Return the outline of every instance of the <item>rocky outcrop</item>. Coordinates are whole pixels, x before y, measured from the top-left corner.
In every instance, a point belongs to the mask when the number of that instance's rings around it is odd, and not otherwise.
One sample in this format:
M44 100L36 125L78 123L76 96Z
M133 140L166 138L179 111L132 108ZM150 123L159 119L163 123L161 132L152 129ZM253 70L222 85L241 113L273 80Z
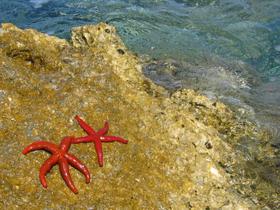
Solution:
M32 208L69 209L73 208L86 209L230 209L253 209L268 208L267 198L258 195L259 184L263 185L264 181L250 176L248 165L248 157L236 147L243 138L254 138L261 144L265 144L266 136L249 123L239 119L223 104L217 101L212 101L192 90L179 90L172 93L156 85L142 74L142 68L137 57L126 48L118 36L114 27L102 23L73 28L71 42L43 34L31 29L21 30L10 24L2 24L0 31L0 101L1 105L0 132L0 182L1 208ZM21 153L22 149L33 141L41 139L58 143L65 136L82 136L83 132L73 119L77 113L96 128L102 127L105 120L110 122L110 133L129 139L128 145L115 144L104 144L104 167L99 167L96 162L94 148L89 144L72 145L71 152L87 165L92 175L91 184L85 184L82 176L77 170L70 170L79 192L78 196L74 194L65 186L56 166L46 178L50 188L46 190L40 186L38 175L39 168L48 155L42 152L34 152L25 157ZM277 193L267 184L272 200L277 200ZM273 151L268 150L265 155L273 155Z

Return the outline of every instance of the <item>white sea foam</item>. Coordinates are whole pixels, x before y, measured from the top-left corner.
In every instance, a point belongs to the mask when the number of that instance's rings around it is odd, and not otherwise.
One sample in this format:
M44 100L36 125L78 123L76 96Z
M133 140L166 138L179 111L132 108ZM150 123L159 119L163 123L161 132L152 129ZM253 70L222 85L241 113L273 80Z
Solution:
M30 2L34 4L34 8L38 8L42 7L42 5L52 0L30 0Z

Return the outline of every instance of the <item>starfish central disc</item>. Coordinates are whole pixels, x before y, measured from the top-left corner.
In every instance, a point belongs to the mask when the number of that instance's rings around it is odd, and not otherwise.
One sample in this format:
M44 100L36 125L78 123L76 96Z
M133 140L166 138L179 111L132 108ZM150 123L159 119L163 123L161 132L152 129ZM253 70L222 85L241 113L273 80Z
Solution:
M31 144L24 149L22 153L25 155L31 151L40 150L45 150L51 153L51 157L46 160L40 168L39 177L41 183L44 188L47 188L46 175L51 169L54 165L58 164L60 172L66 184L70 189L73 193L79 193L75 186L72 180L71 176L69 172L69 164L80 171L80 172L84 174L86 180L86 184L90 182L90 174L86 166L81 162L73 155L68 152L74 137L64 137L59 146L56 145L50 142L44 141L38 141Z
M105 122L104 127L97 131L97 132L88 124L78 116L76 116L75 119L76 119L78 123L88 135L86 136L73 139L72 142L73 144L84 143L92 142L94 145L97 155L99 166L102 167L103 165L103 158L102 143L105 142L112 142L116 141L127 145L128 141L120 137L114 136L106 136L107 131L108 133L109 127L109 123L107 122Z

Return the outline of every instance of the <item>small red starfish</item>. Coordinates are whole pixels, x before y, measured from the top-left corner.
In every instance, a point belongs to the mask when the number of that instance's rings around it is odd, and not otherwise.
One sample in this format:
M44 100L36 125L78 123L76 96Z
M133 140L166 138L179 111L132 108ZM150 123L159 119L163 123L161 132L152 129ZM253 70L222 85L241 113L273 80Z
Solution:
M109 125L108 122L105 122L104 127L99 130L96 133L93 128L84 121L77 115L75 118L79 124L88 135L88 136L76 138L71 142L74 144L82 143L93 142L94 144L98 159L99 166L102 167L103 165L103 159L102 142L110 142L117 141L124 144L128 143L128 141L120 137L114 136L105 136L109 129Z
M38 141L31 144L24 149L22 153L25 155L30 152L36 150L45 150L53 154L52 156L44 162L40 169L39 178L43 187L47 189L47 184L45 176L51 169L55 164L59 165L60 172L66 184L70 189L73 193L79 193L75 186L72 180L71 176L69 172L69 163L74 167L84 174L86 179L86 183L90 183L90 175L88 170L86 166L82 163L73 155L68 152L74 137L64 137L59 146L49 142L45 141Z

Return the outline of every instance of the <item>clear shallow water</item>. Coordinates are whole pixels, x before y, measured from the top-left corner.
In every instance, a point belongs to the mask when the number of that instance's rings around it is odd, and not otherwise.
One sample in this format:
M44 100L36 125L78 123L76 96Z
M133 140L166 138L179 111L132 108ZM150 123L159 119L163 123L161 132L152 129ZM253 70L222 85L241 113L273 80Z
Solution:
M265 71L270 76L280 75L280 0L261 1L255 0L159 0L87 0L1 0L0 13L0 22L12 22L21 27L32 27L44 32L62 37L69 37L69 31L71 27L84 24L95 23L103 21L115 25L129 47L140 54L149 54L153 57L182 59L190 61L201 62L206 57L216 55L224 58L241 60L252 64L260 71Z
M280 138L279 130L280 124L280 112L279 108L280 100L280 37L280 0L268 0L264 1L256 0L108 0L0 0L0 22L11 22L23 28L31 27L43 32L65 38L70 38L70 27L86 24L98 23L102 21L115 25L126 44L129 48L140 55L144 54L157 59L160 66L154 68L153 72L146 70L146 74L159 83L171 88L182 87L194 87L213 97L214 96L235 107L242 108L251 113L251 118L256 118L275 133L275 142ZM163 62L169 64L164 66ZM211 71L207 68L211 66Z
M189 87L197 89L211 98L217 98L228 104L241 114L257 122L262 126L266 126L274 135L272 142L280 146L280 0L101 0L0 0L0 22L11 22L22 28L35 28L43 32L65 38L70 38L70 29L75 26L105 22L116 26L126 45L133 51L141 55L147 55L155 60L148 59L144 73L158 83L172 89L184 87Z

